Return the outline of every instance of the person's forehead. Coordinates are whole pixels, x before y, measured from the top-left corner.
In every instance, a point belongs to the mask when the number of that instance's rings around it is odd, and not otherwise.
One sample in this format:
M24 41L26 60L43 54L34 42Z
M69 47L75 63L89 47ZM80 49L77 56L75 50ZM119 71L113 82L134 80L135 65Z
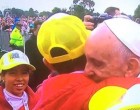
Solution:
M113 48L115 43L120 42L114 34L110 30L105 24L102 24L98 27L93 31L92 31L91 35L88 39L85 46L85 53L90 54L94 52L97 52L102 51L106 52L106 50L111 51Z
M108 40L114 39L114 36L116 39L116 37L108 27L105 23L102 23L98 25L96 29L93 30L89 38L90 41L95 42L97 41L95 40L99 40L100 42L104 41L105 42Z
M11 70L24 69L29 69L29 66L24 64L20 65L19 65L11 69Z

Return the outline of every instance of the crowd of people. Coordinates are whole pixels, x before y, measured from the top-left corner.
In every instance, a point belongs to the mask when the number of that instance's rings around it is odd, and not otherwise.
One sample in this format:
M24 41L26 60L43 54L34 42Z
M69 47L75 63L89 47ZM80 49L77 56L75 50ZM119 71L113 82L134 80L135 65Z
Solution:
M38 20L43 21L44 21L48 18L46 16L38 17L27 17L23 16L19 17L12 16L7 12L4 17L0 17L0 30L11 32L15 26L17 22L20 22L22 25L21 29L22 33L23 34L27 34L30 30L30 29L34 28L34 22Z
M0 109L5 108L8 110L79 110L111 110L134 109L138 110L140 107L139 93L140 87L140 51L139 47L140 39L139 35L140 31L140 25L124 15L121 15L119 8L113 7L109 7L104 12L112 16L112 18L105 20L101 23L98 23L95 28L94 22L90 22L90 19L95 19L88 15L84 15L84 21L73 15L62 13L58 13L53 15L43 22L39 21L34 22L34 27L32 36L25 44L26 48L25 52L15 49L3 55L0 60L1 87L0 88L1 95L0 96Z
M36 21L42 21L42 22L46 20L47 18L46 16L30 17L23 16L19 17L12 16L12 15L7 12L6 13L4 17L0 17L0 38L1 42L4 41L6 41L1 44L0 45L0 51L5 52L9 51L13 49L17 49L17 48L25 52L25 42L29 39L33 32L32 33L34 26L34 25ZM14 44L15 41L13 40L17 40L19 42L23 42L20 44L16 43ZM12 38L12 40L10 39L11 40L7 45L7 43L9 40L9 38ZM15 29L16 28L18 29Z

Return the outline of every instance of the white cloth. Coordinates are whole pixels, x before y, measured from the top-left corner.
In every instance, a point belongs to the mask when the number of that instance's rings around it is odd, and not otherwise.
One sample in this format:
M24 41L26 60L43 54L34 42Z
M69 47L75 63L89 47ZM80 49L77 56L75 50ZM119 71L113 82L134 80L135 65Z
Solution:
M109 110L119 110L124 107L136 105L140 105L140 84L137 84L128 89L126 93L123 97L121 103L114 106L108 109Z
M13 110L17 110L24 105L25 109L25 110L29 110L28 105L28 97L26 92L25 91L21 97L19 97L14 95L9 92L5 89L3 89L3 91L5 98L10 105L12 106Z

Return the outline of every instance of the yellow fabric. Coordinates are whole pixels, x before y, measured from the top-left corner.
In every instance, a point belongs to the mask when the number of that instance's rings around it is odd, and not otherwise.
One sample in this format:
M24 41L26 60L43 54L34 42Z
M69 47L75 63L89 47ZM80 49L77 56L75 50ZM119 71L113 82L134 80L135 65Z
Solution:
M53 17L42 24L42 25L39 31L38 36L37 42L38 48L40 52L45 58L50 63L57 63L66 61L77 58L84 54L84 49L85 41L90 33L90 31L86 30L86 29L82 21L78 18L74 16L70 15L64 15L66 16L58 17L60 18ZM51 49L55 47L59 47L65 50L68 54L56 57L52 57L50 53Z
M15 27L13 31L11 32L10 37L10 44L13 45L20 47L18 46L24 46L24 40L22 35L20 31L20 30Z
M140 104L135 104L137 105L126 106L121 108L120 110L140 110Z
M116 104L120 103L121 101L122 96L126 93L127 89L121 87L113 86L108 86L106 87L105 87L96 92L92 97L89 102L89 110L106 110Z

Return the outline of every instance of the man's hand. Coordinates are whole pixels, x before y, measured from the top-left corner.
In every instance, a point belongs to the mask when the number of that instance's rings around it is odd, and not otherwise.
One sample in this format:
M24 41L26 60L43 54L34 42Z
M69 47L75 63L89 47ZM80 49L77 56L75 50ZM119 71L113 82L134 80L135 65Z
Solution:
M88 30L93 30L94 28L94 23L90 22L91 18L92 19L94 18L90 15L85 15L84 17L84 21L83 21L85 25Z

